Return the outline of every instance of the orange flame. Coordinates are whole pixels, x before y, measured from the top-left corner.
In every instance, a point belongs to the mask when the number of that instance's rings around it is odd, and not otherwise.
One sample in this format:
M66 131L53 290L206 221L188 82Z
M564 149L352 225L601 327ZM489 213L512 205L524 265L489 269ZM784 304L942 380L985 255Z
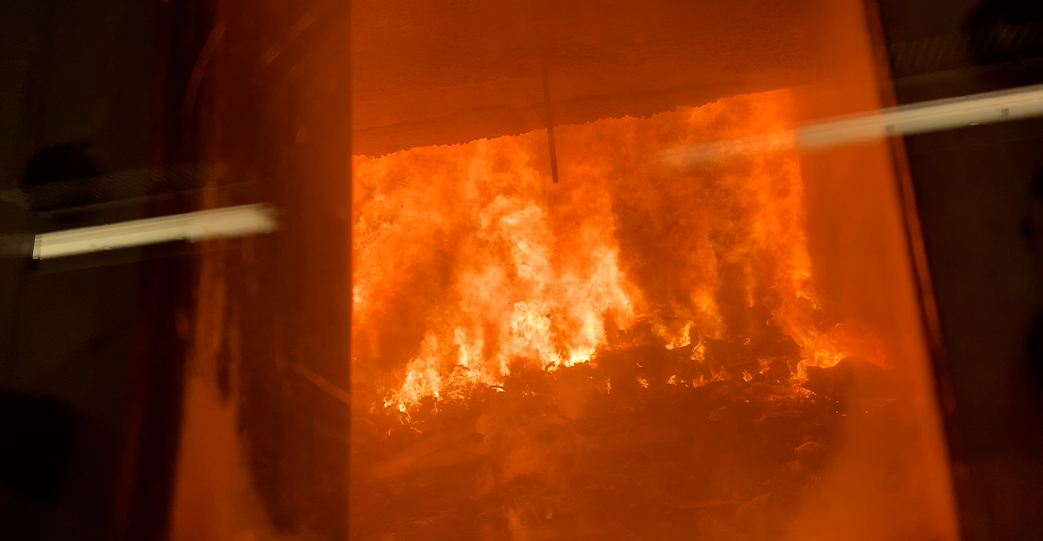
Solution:
M794 118L788 90L727 98L698 108L685 107L645 119L621 118L556 128L561 184L552 184L543 131L458 145L415 148L380 157L355 157L355 374L388 374L405 367L405 374L390 383L386 405L404 410L424 397L446 398L480 385L497 385L513 369L556 369L591 360L599 348L610 346L638 322L645 322L656 340L669 349L693 345L693 363L706 358L705 340L756 341L748 330L749 309L759 304L769 308L772 324L801 346L800 378L805 365L831 366L853 352L883 360L866 331L822 324L804 226L804 196L798 153L789 134ZM758 156L720 155L698 168L686 169L659 158L669 148L760 133L773 134L774 148Z

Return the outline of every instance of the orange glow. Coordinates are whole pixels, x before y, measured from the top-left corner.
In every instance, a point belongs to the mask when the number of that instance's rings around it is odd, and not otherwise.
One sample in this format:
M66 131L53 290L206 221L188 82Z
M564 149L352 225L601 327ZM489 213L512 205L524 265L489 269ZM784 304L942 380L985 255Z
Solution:
M544 131L455 145L414 148L381 157L355 158L355 374L378 374L386 405L405 411L426 396L441 399L464 396L477 385L497 385L513 370L552 370L594 360L599 351L655 342L667 349L690 348L692 362L705 362L707 339L740 345L755 353L768 325L794 341L801 351L791 366L794 380L802 381L805 366L833 366L845 356L858 355L883 365L885 358L870 330L856 324L832 321L821 310L807 246L804 199L799 157L788 131L796 122L790 90L726 98L700 107L684 107L648 118L609 119L556 128L561 184L552 184ZM659 158L663 150L701 142L765 133L773 134L774 148L757 155L720 155L702 167L687 169ZM719 366L712 366L714 380L729 377ZM752 374L744 369L734 375L749 380Z

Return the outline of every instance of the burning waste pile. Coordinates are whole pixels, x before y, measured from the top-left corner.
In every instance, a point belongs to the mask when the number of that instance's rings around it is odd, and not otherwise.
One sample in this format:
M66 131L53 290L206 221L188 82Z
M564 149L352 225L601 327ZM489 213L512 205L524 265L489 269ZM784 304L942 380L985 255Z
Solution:
M467 539L585 539L770 538L794 513L804 491L812 489L829 457L843 415L887 416L894 396L851 397L845 392L854 384L886 390L886 372L871 363L850 357L830 368L811 368L802 386L790 385L792 358L775 357L764 372L749 372L749 360L721 358L712 343L702 364L689 361L690 348L637 347L600 354L593 361L551 372L528 370L507 377L502 385L482 388L459 400L439 401L427 396L408 416L395 409L378 408L355 416L352 429L352 532L363 539ZM356 386L355 393L365 395L366 386Z
M790 95L784 90L732 98L641 119L610 119L557 129L561 184L550 182L544 135L538 132L460 145L416 148L381 157L356 157L351 490L350 522L353 539L766 539L779 538L801 499L830 462L844 417L863 416L886 424L899 406L890 389L885 353L871 330L855 322L832 321L816 291L807 246L799 155L780 134L777 148L757 156L724 156L695 170L668 166L656 158L664 148L757 133L783 133L792 120Z

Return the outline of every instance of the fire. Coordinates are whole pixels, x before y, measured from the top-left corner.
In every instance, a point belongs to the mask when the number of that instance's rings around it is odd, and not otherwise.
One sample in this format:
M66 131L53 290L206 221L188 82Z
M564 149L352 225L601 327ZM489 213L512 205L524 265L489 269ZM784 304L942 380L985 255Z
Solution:
M765 323L793 340L800 349L799 379L805 366L831 366L853 353L883 363L883 356L867 329L827 320L815 291L804 226L804 194L798 153L788 132L795 119L788 90L727 98L699 107L684 107L648 118L609 119L556 128L561 183L552 184L545 132L540 131L459 145L415 148L380 157L355 157L355 374L387 388L386 406L405 410L425 397L440 399L464 395L476 386L500 384L513 370L554 370L594 360L600 350L652 341L668 349L691 348L691 362L705 362L709 341L741 344L752 351L765 338ZM663 150L702 142L766 133L773 134L774 149L754 156L720 155L702 167L684 168L660 159ZM712 367L714 380L729 377L718 367Z

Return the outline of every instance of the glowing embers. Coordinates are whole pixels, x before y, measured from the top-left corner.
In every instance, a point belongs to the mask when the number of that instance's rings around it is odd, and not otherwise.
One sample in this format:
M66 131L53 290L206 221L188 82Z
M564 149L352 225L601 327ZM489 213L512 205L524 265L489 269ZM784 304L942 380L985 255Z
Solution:
M476 386L457 400L422 399L404 415L393 408L356 413L352 425L352 504L349 508L352 535L364 539L780 539L801 500L814 486L835 449L845 404L855 397L845 394L852 380L867 382L887 377L873 364L846 361L833 368L812 370L806 387L816 392L811 396L790 384L787 363L776 358L762 375L742 363L711 368L710 363L691 362L692 346L668 350L657 344L598 353L597 363L582 363L553 371L525 370L506 376L501 387ZM893 395L882 392L847 409L853 414L887 415ZM711 342L707 357L719 358L722 342Z
M552 184L544 131L460 145L416 148L381 157L356 157L355 216L355 382L371 385L386 396L384 405L404 410L425 398L463 397L477 387L498 384L515 371L560 369L588 361L597 353L649 345L684 354L691 364L706 361L708 343L718 344L714 372L699 377L708 382L724 378L723 364L752 359L736 376L749 382L769 353L787 343L796 378L803 378L805 366L830 366L854 352L882 361L867 332L839 332L817 304L804 226L804 197L797 152L782 133L792 125L790 97L786 90L729 98L697 108L683 108L644 119L613 119L557 128L561 184ZM694 169L661 161L662 150L761 133L776 133L773 146L759 155L723 155Z

